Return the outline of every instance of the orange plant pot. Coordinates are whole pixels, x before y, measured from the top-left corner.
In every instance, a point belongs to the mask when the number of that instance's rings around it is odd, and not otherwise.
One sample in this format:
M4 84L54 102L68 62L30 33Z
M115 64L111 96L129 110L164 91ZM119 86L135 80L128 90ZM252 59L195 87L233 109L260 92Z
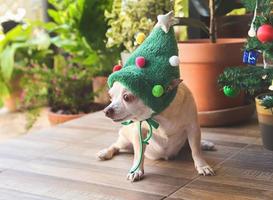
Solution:
M21 87L20 83L22 76L20 75L16 75L10 82L10 84L11 92L9 96L3 98L4 102L4 106L11 112L15 112L19 110L20 108L20 102L23 91L22 87Z
M51 111L48 111L48 119L51 125L55 125L59 124L75 119L79 118L87 114L81 113L83 114L61 114L55 113Z
M242 54L241 50L246 39L237 39L233 38L231 39L218 39L216 43L212 43L207 39L193 40L178 43L180 62L180 71L182 80L189 88L192 92L196 102L198 111L211 111L241 106L244 104L244 95L242 94L234 98L230 98L225 96L218 86L217 82L219 75L223 72L225 68L229 67L242 65Z

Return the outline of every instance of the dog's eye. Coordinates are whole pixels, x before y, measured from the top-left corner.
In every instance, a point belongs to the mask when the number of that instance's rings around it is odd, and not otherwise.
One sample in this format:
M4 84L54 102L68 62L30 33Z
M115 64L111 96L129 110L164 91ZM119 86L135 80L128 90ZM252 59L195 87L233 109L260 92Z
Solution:
M125 94L123 96L124 101L129 102L131 102L134 98L134 96L133 95Z

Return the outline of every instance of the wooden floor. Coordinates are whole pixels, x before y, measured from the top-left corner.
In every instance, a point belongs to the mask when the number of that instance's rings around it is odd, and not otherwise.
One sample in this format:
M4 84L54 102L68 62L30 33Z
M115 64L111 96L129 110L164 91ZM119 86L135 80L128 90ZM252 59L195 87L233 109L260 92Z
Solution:
M114 124L99 112L63 125L14 139L0 144L0 200L120 200L150 200L155 199L178 200L194 199L199 200L223 200L230 199L235 200L254 199L273 200L273 152L267 151L262 148L257 124L255 120L245 125L223 128L206 128L202 130L204 137L216 143L217 151L204 153L207 160L216 169L217 177L204 177L198 176L194 168L189 151L184 149L178 159L171 161L145 161L145 179L140 182L133 183L126 181L126 175L132 164L132 155L122 154L109 161L97 161L95 155L98 150L106 147L116 139L119 125Z

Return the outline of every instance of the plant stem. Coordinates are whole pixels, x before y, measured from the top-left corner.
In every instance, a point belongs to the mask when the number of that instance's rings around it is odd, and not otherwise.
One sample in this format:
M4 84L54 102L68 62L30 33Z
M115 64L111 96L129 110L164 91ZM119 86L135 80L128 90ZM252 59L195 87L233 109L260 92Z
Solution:
M215 13L215 0L209 0L210 16L210 26L209 31L210 39L212 43L216 43L216 28Z

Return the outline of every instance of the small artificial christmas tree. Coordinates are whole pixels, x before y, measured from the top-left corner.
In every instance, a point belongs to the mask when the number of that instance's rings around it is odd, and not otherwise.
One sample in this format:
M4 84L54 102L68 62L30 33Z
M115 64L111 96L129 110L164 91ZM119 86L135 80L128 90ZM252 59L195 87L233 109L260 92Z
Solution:
M269 90L273 90L273 68L272 63L273 57L273 0L244 0L246 7L254 12L254 16L248 34L249 36L246 43L243 58L243 62L250 66L242 68L235 67L227 69L219 78L218 82L227 96L235 96L242 90L252 95L255 95L259 93L264 93L259 95L255 98L257 114L261 132L263 144L265 148L273 151L273 134L272 136L273 128L273 92L265 93ZM262 54L263 66L255 66L258 58L258 54Z
M228 96L233 96L239 93L235 91L242 90L251 94L259 93L266 90L271 84L273 79L273 70L272 66L273 54L273 0L243 0L246 8L254 12L253 18L248 34L249 36L246 43L245 48L243 55L243 62L249 66L243 68L239 68L235 67L227 69L219 78L219 85L223 87L224 93ZM263 66L255 66L260 53L263 61Z

